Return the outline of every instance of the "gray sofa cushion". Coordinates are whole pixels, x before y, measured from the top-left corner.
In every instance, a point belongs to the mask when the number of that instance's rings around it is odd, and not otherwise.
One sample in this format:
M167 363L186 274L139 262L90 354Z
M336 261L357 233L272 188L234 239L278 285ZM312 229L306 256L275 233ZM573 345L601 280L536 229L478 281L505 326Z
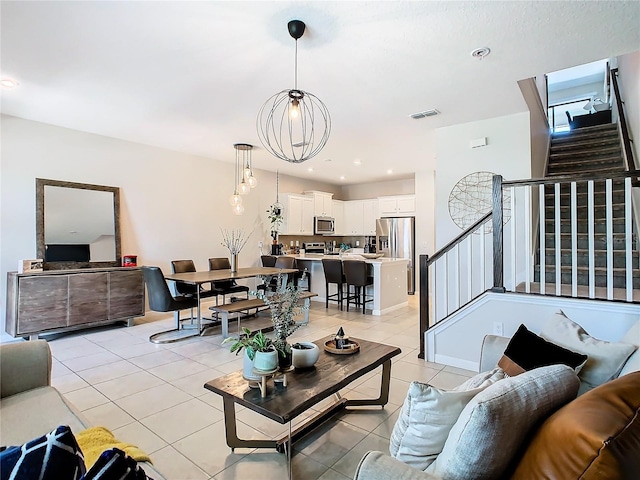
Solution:
M74 434L87 428L88 425L77 410L69 404L65 402L61 394L54 387L41 387L18 394L3 398L0 402L0 436L3 445L20 445L53 430L60 425L68 425Z

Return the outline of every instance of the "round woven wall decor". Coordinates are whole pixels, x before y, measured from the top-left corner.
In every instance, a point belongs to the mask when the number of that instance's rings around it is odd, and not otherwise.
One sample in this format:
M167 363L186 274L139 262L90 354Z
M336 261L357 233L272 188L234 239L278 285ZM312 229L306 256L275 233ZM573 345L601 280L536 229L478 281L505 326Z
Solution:
M465 230L486 214L492 210L492 180L495 173L484 171L471 173L459 180L450 192L448 203L449 213L454 223L463 230ZM511 212L511 202L509 192L503 190L503 223L505 224L510 220ZM492 233L492 222L490 221L485 224L484 233Z

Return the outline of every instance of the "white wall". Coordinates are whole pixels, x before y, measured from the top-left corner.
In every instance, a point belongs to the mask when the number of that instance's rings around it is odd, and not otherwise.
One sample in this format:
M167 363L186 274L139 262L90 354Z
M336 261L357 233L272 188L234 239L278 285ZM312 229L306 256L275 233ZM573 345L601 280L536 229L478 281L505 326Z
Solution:
M241 216L232 215L228 199L233 189L233 164L68 129L8 116L1 116L0 130L2 137L0 193L0 266L1 316L5 316L6 272L16 270L18 260L36 258L35 177L120 187L121 209L122 254L138 255L138 265L156 265L169 272L171 259L193 259L198 269L208 269L208 257L229 255L222 243L220 228L241 228L253 234L239 257L240 266L259 265L258 241L263 241L267 249L270 243L266 210L276 197L275 173L256 170L259 185L245 198L246 212ZM280 191L321 190L340 194L340 187L280 175ZM229 145L229 159L234 158L234 150Z
M437 149L436 168L437 176L435 206L436 236L436 248L443 246L462 231L451 219L448 209L449 196L456 183L465 176L474 172L487 171L502 175L507 180L512 180L530 178L530 138L529 111L482 121L441 128L436 131L437 141ZM488 143L486 147L470 148L470 141L481 137L487 137Z
M578 100L586 98L598 97L602 100L605 101L604 83L599 81L600 82L591 83L549 92L548 99L549 105L555 105L555 104Z
M617 64L619 69L619 84L621 91L621 96L625 103L625 116L630 132L630 136L635 141L631 143L634 151L636 166L640 165L640 125L640 50L627 55L619 56L617 60Z
M637 305L611 302L555 297L545 297L520 294L503 294L487 293L477 301L456 313L447 321L431 330L426 336L426 356L428 360L477 371L482 342L485 335L494 334L494 326L497 321L502 327L504 336L511 337L516 331L520 324L524 324L531 331L539 333L546 323L560 309L571 319L582 326L590 335L603 340L612 341L619 341L625 334L640 318L640 310Z
M414 194L415 190L415 185L414 178L403 179L387 181L350 185L346 185L342 187L342 195L338 197L334 197L335 199L350 200L358 200L375 198L379 196L400 195L407 195Z

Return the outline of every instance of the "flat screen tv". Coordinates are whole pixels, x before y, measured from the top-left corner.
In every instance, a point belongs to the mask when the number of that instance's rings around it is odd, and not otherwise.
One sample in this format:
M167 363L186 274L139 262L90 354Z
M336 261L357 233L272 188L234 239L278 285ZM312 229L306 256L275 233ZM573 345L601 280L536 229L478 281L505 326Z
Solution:
M52 262L66 261L89 262L90 260L90 244L47 244L45 250L46 254L45 261Z

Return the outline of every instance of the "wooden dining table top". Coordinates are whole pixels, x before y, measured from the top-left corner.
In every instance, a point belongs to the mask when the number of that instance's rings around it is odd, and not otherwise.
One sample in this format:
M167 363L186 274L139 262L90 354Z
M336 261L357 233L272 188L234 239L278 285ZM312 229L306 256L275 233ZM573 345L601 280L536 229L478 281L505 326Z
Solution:
M248 267L244 268L238 268L237 272L232 273L230 269L191 272L168 274L164 276L166 280L182 282L183 283L196 285L216 281L250 278L260 276L274 276L280 273L284 274L297 273L298 269L293 269L269 267Z

